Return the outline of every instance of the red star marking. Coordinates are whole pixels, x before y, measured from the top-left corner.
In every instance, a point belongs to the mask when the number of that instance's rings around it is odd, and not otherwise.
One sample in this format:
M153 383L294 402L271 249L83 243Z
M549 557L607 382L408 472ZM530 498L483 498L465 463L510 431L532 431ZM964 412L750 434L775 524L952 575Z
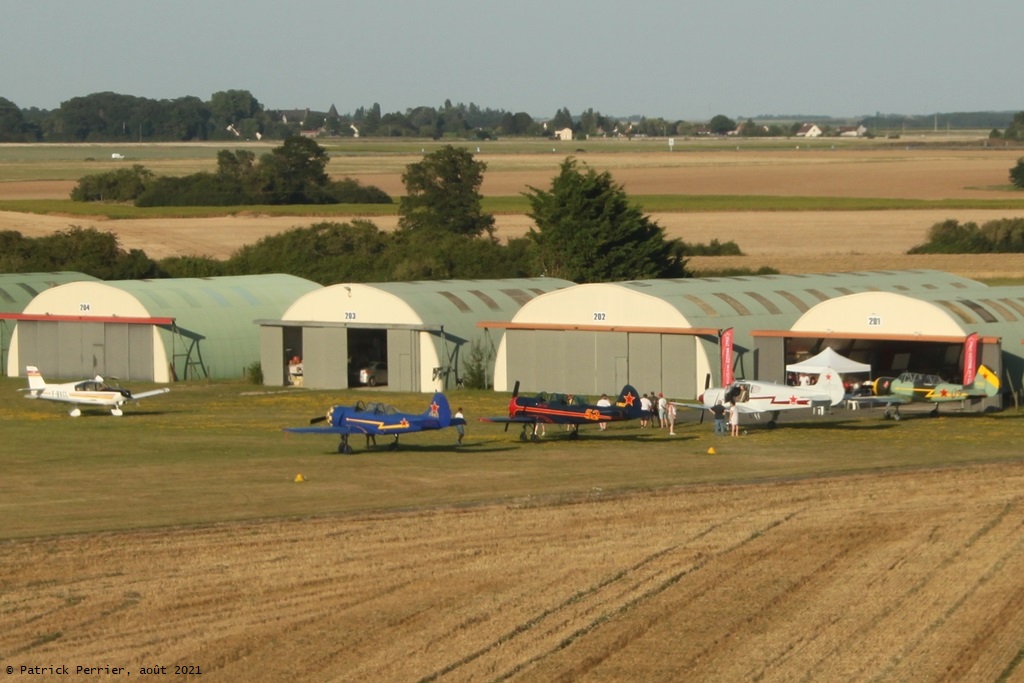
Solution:
M634 405L634 401L636 397L633 395L628 393L624 396L625 402L626 404L631 407Z
M943 397L947 397L950 395L949 394L948 390L944 389L943 388L940 392L940 396Z
M432 416L437 416L439 412L439 405L435 402L433 402L430 406L430 411Z
M797 396L794 395L789 398L789 403L792 404L797 404L799 400Z
M400 422L399 425L403 428L408 428L410 423L409 423L407 419L403 418Z

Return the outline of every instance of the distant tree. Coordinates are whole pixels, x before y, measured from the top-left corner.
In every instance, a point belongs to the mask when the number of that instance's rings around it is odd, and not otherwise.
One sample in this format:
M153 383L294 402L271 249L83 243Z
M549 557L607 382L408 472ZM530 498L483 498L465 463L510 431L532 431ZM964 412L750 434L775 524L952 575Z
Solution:
M1015 114L1010 124L1005 130L1004 137L1007 139L1018 141L1024 141L1024 111Z
M160 275L159 267L140 250L125 250L121 248L115 234L77 226L73 226L67 230L36 238L15 239L9 234L1 241L13 243L6 246L15 247L21 258L18 264L6 264L9 269L5 272L39 272L69 270L85 273L104 280L138 279L156 277Z
M1018 159L1017 164L1010 170L1009 175L1012 184L1018 188L1024 189L1024 157Z
M737 123L727 116L719 114L715 116L710 120L708 125L709 129L713 134L720 135L724 135L736 129L737 127Z
M407 195L400 199L398 227L403 231L437 235L449 233L467 237L493 236L495 217L482 211L482 196L479 190L487 164L476 160L468 150L447 145L425 156L422 161L408 165L402 176Z
M553 180L550 192L534 188L527 194L531 207L530 217L536 222L536 229L527 234L535 243L542 274L582 283L638 279L687 277L682 244L677 240L666 240L664 230L633 205L620 185L615 184L608 172L598 173L592 169L581 170L571 157L562 162L560 174Z
M549 132L552 132L566 128L574 128L574 122L571 114L569 108L561 108L556 112L549 125Z
M323 189L327 185L329 178L325 168L330 158L325 149L311 139L300 136L286 138L282 145L261 157L259 167L259 192L267 204L297 204L322 203Z
M24 142L26 129L25 122L23 114L16 104L5 98L0 97L0 142Z

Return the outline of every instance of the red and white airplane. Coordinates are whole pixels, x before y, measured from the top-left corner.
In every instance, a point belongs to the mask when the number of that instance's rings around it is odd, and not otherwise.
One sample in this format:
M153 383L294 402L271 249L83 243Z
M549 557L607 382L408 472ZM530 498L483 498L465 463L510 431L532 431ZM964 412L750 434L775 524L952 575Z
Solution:
M679 405L692 408L710 409L720 401L727 406L734 400L741 414L753 414L758 420L763 412L772 415L766 426L773 428L780 412L785 410L806 409L834 406L844 399L845 391L840 374L834 370L827 369L819 375L816 384L804 386L792 386L754 380L737 380L725 387L710 387L699 398L700 403L675 403Z
M36 366L26 366L29 388L19 390L29 392L25 398L50 400L75 404L69 414L73 417L81 416L81 406L94 406L108 408L113 416L123 416L121 407L124 403L170 392L168 387L136 394L124 388L107 385L99 374L94 379L60 384L47 384Z

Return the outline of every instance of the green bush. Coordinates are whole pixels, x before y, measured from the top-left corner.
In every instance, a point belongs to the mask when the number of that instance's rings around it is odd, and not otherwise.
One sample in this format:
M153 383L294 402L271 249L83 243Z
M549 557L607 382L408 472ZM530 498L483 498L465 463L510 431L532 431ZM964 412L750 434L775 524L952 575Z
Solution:
M1024 253L1024 218L991 220L980 227L971 221L963 224L951 219L934 225L930 228L928 242L909 249L908 254L962 254L995 253Z
M121 202L133 201L141 195L153 178L152 172L137 164L128 169L124 169L82 177L69 196L73 201L88 202L106 201Z

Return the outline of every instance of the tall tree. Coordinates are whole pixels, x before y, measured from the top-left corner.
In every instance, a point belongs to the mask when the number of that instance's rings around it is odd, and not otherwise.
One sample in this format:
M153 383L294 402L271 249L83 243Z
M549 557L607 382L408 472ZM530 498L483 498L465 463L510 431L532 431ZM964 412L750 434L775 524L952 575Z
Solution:
M400 201L399 228L407 232L435 235L446 233L472 237L476 237L486 233L490 238L494 230L494 216L482 211L482 196L479 190L487 164L476 160L468 150L448 145L426 155L421 162L409 164L402 177L407 193Z
M526 195L531 205L530 216L537 226L527 234L536 243L540 269L544 275L572 280L579 283L661 278L687 277L682 243L678 240L666 240L663 229L630 203L622 187L614 182L608 172L599 173L589 168L582 170L574 159L568 158L562 163L560 174L554 178L549 192L534 188Z

